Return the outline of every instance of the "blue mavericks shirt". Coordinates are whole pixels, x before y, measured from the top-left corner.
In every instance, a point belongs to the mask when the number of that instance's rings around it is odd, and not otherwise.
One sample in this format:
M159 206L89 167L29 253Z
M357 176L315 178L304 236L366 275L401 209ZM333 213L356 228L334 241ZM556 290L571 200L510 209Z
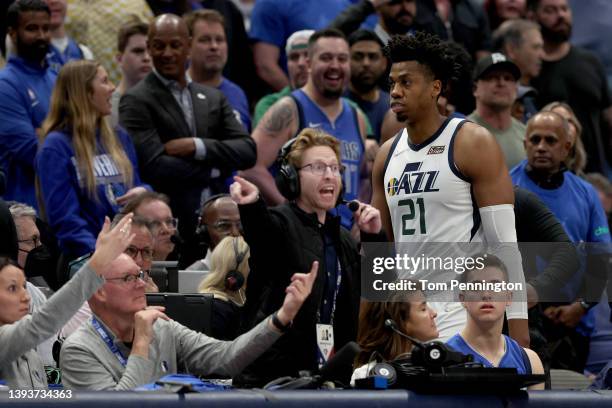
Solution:
M224 77L223 77L219 86L217 87L225 96L233 110L239 122L244 126L247 131L251 132L251 118L250 118L248 101L245 93L240 87L231 81Z
M59 72L63 65L70 61L75 60L80 60L84 58L83 52L77 43L73 39L69 38L67 46L63 53L59 49L52 45L49 46L49 52L47 55L47 61L50 67L57 72Z
M506 351L499 363L498 368L516 368L518 374L532 374L532 369L528 357L524 349L513 339L503 334L506 346ZM456 334L445 343L453 349L464 354L473 356L475 362L483 364L484 367L491 368L495 367L484 357L467 344L460 334Z
M341 160L345 168L343 179L344 189L344 199L350 201L358 198L361 165L365 150L363 140L360 133L356 112L345 99L341 99L343 105L341 113L332 124L325 114L302 90L298 89L291 94L299 105L298 110L300 114L300 130L305 127L318 128L336 137L341 143ZM352 213L346 206L342 205L338 208L344 226L350 229L352 225Z

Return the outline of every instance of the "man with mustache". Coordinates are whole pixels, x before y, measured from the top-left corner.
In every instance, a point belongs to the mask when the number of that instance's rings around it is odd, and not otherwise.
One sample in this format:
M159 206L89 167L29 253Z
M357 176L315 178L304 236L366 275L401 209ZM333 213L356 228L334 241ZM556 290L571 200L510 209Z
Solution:
M378 87L379 79L385 74L387 66L387 60L382 51L383 43L375 33L367 30L358 30L349 36L349 41L351 57L351 77L348 89L344 96L356 102L367 116L373 128L375 138L379 141L381 128L384 117L389 108L389 94Z
M4 199L17 201L37 208L37 204L34 185L34 161L38 146L37 139L40 127L48 112L50 98L57 74L49 68L46 59L50 42L50 9L43 0L18 0L9 7L7 15L8 34L16 49L16 55L10 56L5 68L0 73L0 166L5 170L7 183Z
M612 177L612 148L609 135L612 130L612 103L603 67L595 55L587 50L571 45L570 40L572 29L572 12L566 0L533 0L528 3L528 17L539 23L544 41L544 62L539 76L533 80L533 86L539 91L538 105L542 106L554 101L565 101L571 106L583 127L582 137L588 157L586 172L598 172Z
M339 30L327 29L313 33L308 44L308 59L309 77L306 84L280 100L269 109L251 135L257 144L257 162L255 166L244 173L244 177L257 184L267 204L276 205L286 201L276 186L272 175L268 169L273 165L283 144L293 137L303 128L317 128L325 131L341 141L341 159L344 166L344 196L347 201L358 198L362 160L364 156L366 128L364 116L349 105L345 99L341 98L350 76L349 47L344 35ZM342 215L342 224L350 229L352 225L352 215L348 208L340 207L336 210Z

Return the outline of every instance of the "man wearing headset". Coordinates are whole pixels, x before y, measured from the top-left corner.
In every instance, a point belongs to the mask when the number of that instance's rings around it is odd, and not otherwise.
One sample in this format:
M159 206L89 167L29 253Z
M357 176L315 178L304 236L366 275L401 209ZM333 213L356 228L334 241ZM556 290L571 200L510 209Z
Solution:
M238 377L233 384L241 386L261 386L269 381L282 376L297 377L299 370L314 370L345 344L356 339L360 294L360 261L357 245L345 228L340 226L340 218L328 213L342 202L342 171L339 140L321 130L307 128L281 150L279 174L276 185L289 202L268 210L257 187L238 175L230 188L231 196L238 204L245 238L251 249L251 271L247 284L246 323L249 327L255 325L282 302L285 286L290 282L292 271L308 271L314 261L319 261L319 274L313 286L312 295L305 303L291 325L286 326L287 333ZM354 215L354 223L361 230L362 240L374 240L373 234L381 233L380 212L371 206L359 203Z
M229 194L219 194L211 197L202 204L198 227L196 232L202 245L205 247L206 253L205 257L195 262L186 269L190 270L205 271L210 271L211 254L213 250L222 239L228 236L237 237L242 235L242 226L240 220L240 215L237 204L232 200Z

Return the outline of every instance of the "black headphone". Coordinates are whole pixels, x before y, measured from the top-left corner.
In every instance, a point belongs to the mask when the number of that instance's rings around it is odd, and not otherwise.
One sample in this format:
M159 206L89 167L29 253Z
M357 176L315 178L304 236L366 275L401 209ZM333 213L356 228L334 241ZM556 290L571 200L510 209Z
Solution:
M204 246L210 247L211 241L207 225L203 223L205 211L217 200L225 197L229 197L231 195L224 193L211 196L207 199L204 202L201 206L201 210L198 219L198 225L195 232L196 236L200 237L200 241Z
M297 138L296 136L285 143L279 152L276 162L279 168L275 178L276 185L281 194L289 201L294 201L300 196L300 183L298 169L288 161L288 156ZM342 203L344 194L344 178L341 176L341 188L336 203L336 207Z
M237 291L242 288L245 282L245 278L243 274L238 270L240 266L244 260L249 250L242 251L244 252L239 252L238 247L238 237L232 237L233 243L234 253L236 264L235 268L227 272L225 279L225 289L229 291Z

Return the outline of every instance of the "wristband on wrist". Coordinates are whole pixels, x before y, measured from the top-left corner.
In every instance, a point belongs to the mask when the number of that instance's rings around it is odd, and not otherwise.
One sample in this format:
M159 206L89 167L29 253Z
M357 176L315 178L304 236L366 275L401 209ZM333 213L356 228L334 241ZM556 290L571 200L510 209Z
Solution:
M277 312L274 312L271 318L272 323L276 329L278 329L280 332L284 333L292 326L292 322L290 322L286 325L285 325L278 319Z

